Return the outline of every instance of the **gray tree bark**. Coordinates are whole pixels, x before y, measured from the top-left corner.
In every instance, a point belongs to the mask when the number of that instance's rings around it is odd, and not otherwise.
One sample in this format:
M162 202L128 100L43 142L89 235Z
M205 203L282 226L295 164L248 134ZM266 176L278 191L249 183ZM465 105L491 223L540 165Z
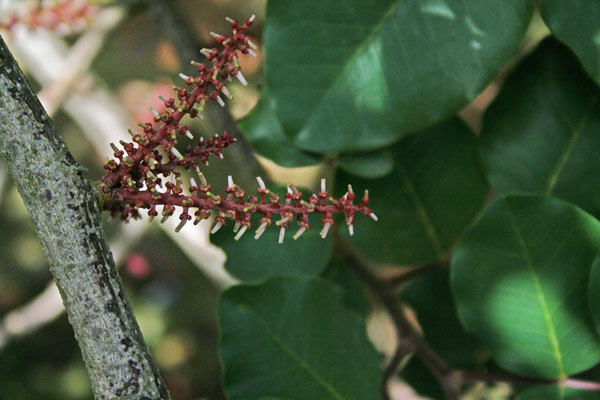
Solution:
M91 380L95 398L99 400L129 399L134 400L166 400L170 397L147 348L126 296L101 227L99 199L86 177L86 170L75 161L64 143L56 133L52 124L0 36L0 153L24 201L49 261L50 269L59 289Z

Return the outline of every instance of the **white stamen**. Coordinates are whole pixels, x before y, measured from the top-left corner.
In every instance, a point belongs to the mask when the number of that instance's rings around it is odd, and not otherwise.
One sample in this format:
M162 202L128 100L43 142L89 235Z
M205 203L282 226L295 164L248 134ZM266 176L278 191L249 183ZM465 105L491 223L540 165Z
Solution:
M232 79L230 75L228 75L226 79L227 79L228 82L232 82Z
M223 225L221 222L217 222L213 227L210 232L212 234L216 233Z
M288 194L293 194L293 191L290 186L287 186L287 190Z
M266 189L265 183L264 182L261 177L256 177L257 180L259 185L260 189Z
M255 234L255 239L259 239L260 237L265 231L268 224L267 222L263 222L256 231Z
M286 229L285 227L281 227L279 235L278 243L281 244L283 243Z
M175 230L175 232L178 232L184 227L188 220L185 218L181 220L181 221L178 225Z
M193 140L194 138L193 134L191 133L189 129L187 129L185 134L189 139Z
M248 49L248 53L253 57L256 58L257 56L257 55L252 49Z
M225 159L224 158L223 153L221 153L218 155L221 160Z
M196 182L193 177L191 178L190 179L190 186L193 186L198 187L197 183Z
M152 107L150 107L150 112L156 117L158 117L160 114Z
M323 228L320 233L321 238L325 239L330 228L331 227L331 223L326 223L323 227Z
M348 192L346 192L343 197L345 199L347 199L348 195Z
M232 94L225 85L221 89L221 90L225 96L226 96L230 99L233 99L233 95Z
M296 240L306 231L306 227L303 226L294 234L293 239Z
M244 225L234 238L237 242L239 240L246 231L248 227L245 225Z
M349 233L352 237L354 234L354 229L353 225L349 225L348 228Z
M320 183L321 188L321 192L326 192L326 181L324 177L322 180L321 178L321 185Z
M238 222L236 222L233 229L233 233L237 233L241 226L242 225Z
M247 40L247 43L252 49L257 50L258 48L259 47L250 40Z
M290 221L290 217L288 216L285 217L278 221L276 223L277 226L280 226Z
M189 78L190 77L182 73L179 73L179 77L184 80L188 80Z
M221 107L225 107L225 104L222 98L218 95L217 96L217 101Z
M378 221L378 217L373 213L371 212L369 215L369 217L373 219L373 220L377 222Z
M242 71L238 71L236 74L237 79L238 79L243 86L247 86L248 84L248 83L245 78L241 72Z
M228 188L232 188L234 184L233 180L231 175L228 175L227 180L228 184Z
M171 147L171 153L175 156L180 160L184 160L184 158L181 154L175 147Z
M253 22L255 20L256 16L256 15L253 14L249 19L250 22Z
M162 95L160 95L159 98L161 100L164 102L168 102L169 100L169 99Z

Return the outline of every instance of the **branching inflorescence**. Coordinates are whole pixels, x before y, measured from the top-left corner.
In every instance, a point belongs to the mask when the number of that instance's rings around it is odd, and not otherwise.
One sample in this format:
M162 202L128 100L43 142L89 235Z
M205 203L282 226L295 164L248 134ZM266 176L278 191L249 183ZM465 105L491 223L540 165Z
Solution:
M0 30L12 31L16 27L20 25L26 26L30 29L41 28L52 30L64 28L70 32L85 27L87 21L95 15L98 11L98 7L90 4L86 1L82 0L53 0L49 1L42 1L30 7L25 11L21 13L9 13L4 19L0 19Z
M232 28L232 35L228 36L212 33L222 47L201 50L212 66L192 61L193 65L197 67L198 75L192 76L180 75L187 85L183 87L174 87L177 99L160 97L166 108L162 114L153 109L154 121L146 123L138 122L141 132L129 131L133 142L120 141L122 149L111 143L115 158L106 162L107 173L102 180L100 186L104 200L104 208L124 219L138 216L139 209L147 209L151 220L160 214L156 207L161 206L161 222L165 222L180 207L178 231L193 217L194 224L215 214L215 223L210 233L214 233L230 221L235 224L234 231L236 241L252 226L252 215L261 215L254 238L258 239L273 223L280 229L279 242L283 242L285 233L293 221L297 222L299 228L292 238L297 238L310 228L308 220L310 214L320 213L322 226L321 237L325 237L333 223L333 215L342 212L351 235L355 216L358 211L377 221L375 214L367 207L369 200L367 190L358 205L353 204L355 194L349 185L347 194L337 199L330 197L323 178L320 192L304 200L301 192L291 184L283 198L268 189L259 176L257 194L249 195L229 177L225 195L214 194L200 169L200 164L208 164L208 158L214 155L223 158L222 150L237 140L224 132L206 141L201 137L195 146L188 146L181 154L176 147L178 136L183 135L193 140L194 136L186 125L181 124L183 117L202 118L200 112L208 101L213 100L225 106L221 93L229 99L233 97L224 82L235 77L244 85L248 85L241 71L236 52L254 55L255 45L244 32L254 21L253 16L241 25L235 20L227 18ZM190 178L189 194L184 193L182 176L178 169L195 170L199 179L199 185L194 178Z

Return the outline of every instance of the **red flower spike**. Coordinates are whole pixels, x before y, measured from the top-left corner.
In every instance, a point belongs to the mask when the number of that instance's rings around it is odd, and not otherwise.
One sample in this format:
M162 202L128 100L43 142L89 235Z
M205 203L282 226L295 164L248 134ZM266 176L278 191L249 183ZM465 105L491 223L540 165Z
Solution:
M369 202L367 190L359 204L354 204L355 195L350 185L346 194L338 199L331 198L326 189L325 179L321 180L320 191L303 201L303 194L293 185L288 185L287 193L282 197L269 190L261 178L257 177L258 186L257 193L248 195L229 175L224 195L212 193L210 185L198 167L200 163L208 164L210 156L224 157L221 151L237 140L224 132L207 140L200 137L195 145L190 145L182 153L177 148L177 138L183 135L194 141L194 136L186 125L181 124L183 117L201 117L198 111L202 109L207 101L212 100L224 105L221 93L228 98L232 97L224 81L235 76L245 85L236 53L253 54L256 46L244 32L254 21L252 16L241 25L235 20L227 19L232 29L231 36L213 34L222 47L202 50L212 66L192 62L199 74L195 76L180 75L188 87L173 87L176 95L171 98L159 97L167 109L160 113L152 108L153 121L145 123L138 122L141 132L129 131L133 143L120 142L123 150L112 144L115 159L107 161L105 168L107 172L101 182L102 192L104 196L104 208L125 219L138 216L138 209L147 209L151 220L159 214L157 207L162 206L162 223L175 214L176 208L180 208L178 231L190 220L194 219L194 224L215 214L215 223L210 231L213 235L230 221L234 224L235 240L239 240L252 226L251 217L256 214L261 216L254 236L256 240L274 224L279 230L279 243L283 243L286 231L296 222L298 229L293 236L294 241L311 228L308 222L310 213L317 213L322 215L320 236L325 238L334 222L332 215L343 212L350 234L354 233L353 226L355 214L359 212L378 220L368 207ZM199 180L199 184L192 177L187 188L189 194L185 193L179 168L196 170ZM162 147L166 158L157 150ZM189 212L195 209L192 217Z

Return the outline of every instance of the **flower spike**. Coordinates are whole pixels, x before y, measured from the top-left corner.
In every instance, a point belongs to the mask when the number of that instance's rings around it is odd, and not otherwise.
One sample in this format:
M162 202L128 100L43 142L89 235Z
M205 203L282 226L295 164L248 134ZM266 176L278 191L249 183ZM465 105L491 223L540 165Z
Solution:
M147 209L151 220L158 215L157 208L162 207L161 222L165 222L179 208L181 212L176 232L181 230L192 217L188 211L194 210L194 225L212 216L216 217L210 233L215 234L229 222L233 223L234 240L239 240L251 228L253 215L260 217L254 238L259 239L272 224L279 228L278 242L283 243L287 231L297 224L297 230L293 236L294 241L310 229L309 214L321 214L320 236L325 239L334 223L333 214L344 215L350 235L354 233L354 219L357 212L378 220L369 207L368 191L358 203L354 204L355 195L351 185L344 196L335 199L328 193L325 179L321 179L319 192L303 198L303 193L290 183L284 195L280 196L269 189L262 178L256 177L258 186L256 194L248 194L228 175L225 195L214 193L200 168L203 163L207 165L210 157L216 156L222 159L225 148L237 141L225 132L206 139L199 136L197 142L180 151L177 139L180 134L193 141L195 136L182 121L185 116L196 118L207 102L214 101L224 106L223 94L230 100L232 96L224 81L235 76L243 85L248 84L241 71L237 53L248 54L257 47L244 32L253 23L253 16L240 25L236 20L227 19L232 29L230 36L213 34L221 48L205 49L201 51L208 59L210 66L192 61L198 73L194 75L179 74L186 84L181 87L174 87L175 94L170 98L159 97L166 108L159 110L151 109L153 121L138 123L139 129L129 131L132 143L121 141L119 146L111 144L115 158L105 164L106 173L101 184L104 208L124 219L138 216L138 210ZM190 176L188 190L184 193L182 170L196 171L199 182Z

